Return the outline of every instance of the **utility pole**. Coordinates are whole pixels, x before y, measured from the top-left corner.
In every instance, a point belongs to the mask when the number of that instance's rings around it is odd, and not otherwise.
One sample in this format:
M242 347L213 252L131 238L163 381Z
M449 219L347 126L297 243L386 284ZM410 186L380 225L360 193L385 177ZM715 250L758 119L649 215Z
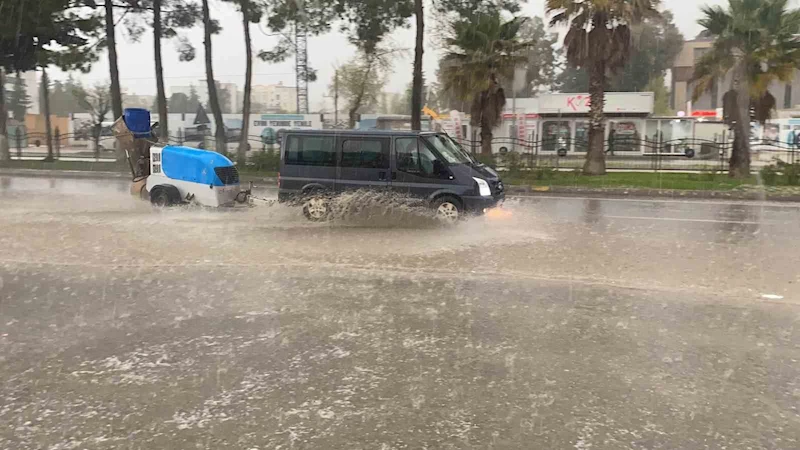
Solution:
M517 71L516 68L516 64L515 64L513 73L512 78L512 121L513 125L512 129L514 130L515 136L513 136L511 141L512 145L512 151L516 151L517 139L519 135L518 128L518 124L516 108L517 89L516 82ZM512 55L514 50L513 46L514 44L512 42Z

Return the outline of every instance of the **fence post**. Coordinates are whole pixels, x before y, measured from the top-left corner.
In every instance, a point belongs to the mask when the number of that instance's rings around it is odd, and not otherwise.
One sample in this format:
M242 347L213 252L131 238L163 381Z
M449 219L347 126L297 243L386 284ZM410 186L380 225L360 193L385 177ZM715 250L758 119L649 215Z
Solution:
M720 172L724 172L724 163L725 151L727 144L727 130L723 129L722 136L722 142L720 146L719 152L720 168Z
M15 131L15 137L17 153L17 157L21 160L22 156L22 137L19 126L17 127Z
M57 126L55 129L55 149L56 159L60 159L60 146L61 148L60 142L61 138L60 134L60 130Z

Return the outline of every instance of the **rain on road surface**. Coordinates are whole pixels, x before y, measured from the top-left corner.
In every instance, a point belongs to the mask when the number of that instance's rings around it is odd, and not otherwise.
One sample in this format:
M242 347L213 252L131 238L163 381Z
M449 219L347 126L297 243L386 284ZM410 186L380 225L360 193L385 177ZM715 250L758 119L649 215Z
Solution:
M157 210L127 195L127 182L0 177L0 448L93 449L117 448L368 449L438 448L645 449L800 449L800 337L795 329L800 319L800 207L784 204L581 199L537 197L506 202L510 217L474 218L447 229L410 217L376 217L322 224L308 223L297 209L275 206L232 211L188 209Z

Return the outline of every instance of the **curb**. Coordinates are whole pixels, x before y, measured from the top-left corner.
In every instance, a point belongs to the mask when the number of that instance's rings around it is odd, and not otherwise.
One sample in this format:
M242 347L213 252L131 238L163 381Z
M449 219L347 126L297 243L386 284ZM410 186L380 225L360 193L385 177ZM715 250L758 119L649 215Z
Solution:
M703 199L757 201L800 202L800 194L782 193L730 191L665 190L659 189L624 188L592 188L557 186L508 185L506 191L507 195L529 197L554 195L597 198L657 198L680 199ZM0 176L47 177L57 177L83 179L115 179L120 180L129 178L129 174L120 172L98 171L82 171L39 169L0 168ZM242 184L252 182L257 185L264 186L277 186L277 177L263 177L244 174L240 176Z
M630 188L591 188L556 186L526 186L512 185L507 187L506 193L517 196L528 196L533 197L538 196L557 195L583 197L608 198L658 198L681 199L700 199L762 201L800 202L800 194L788 193L776 193L729 191L670 190L658 189Z

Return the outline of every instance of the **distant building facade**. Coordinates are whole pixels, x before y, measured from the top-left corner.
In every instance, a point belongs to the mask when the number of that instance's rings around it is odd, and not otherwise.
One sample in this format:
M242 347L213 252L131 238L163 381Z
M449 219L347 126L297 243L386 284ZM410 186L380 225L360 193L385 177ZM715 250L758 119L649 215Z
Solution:
M711 91L702 93L696 101L691 101L695 87L691 81L696 63L711 49L714 41L709 38L699 38L685 42L682 50L678 55L672 67L672 78L670 107L676 111L696 116L711 115L723 106L723 96L731 87L731 73L722 78L712 87ZM796 105L800 104L800 71L796 70L793 79L787 83L774 83L769 86L769 91L775 97L777 111L795 109Z
M156 95L145 95L129 94L123 93L122 96L123 106L127 108L139 108L150 109L154 106Z
M297 88L292 86L284 86L281 82L276 85L256 85L252 86L251 103L267 110L265 111L255 111L253 112L276 113L287 113L296 112L297 108Z

